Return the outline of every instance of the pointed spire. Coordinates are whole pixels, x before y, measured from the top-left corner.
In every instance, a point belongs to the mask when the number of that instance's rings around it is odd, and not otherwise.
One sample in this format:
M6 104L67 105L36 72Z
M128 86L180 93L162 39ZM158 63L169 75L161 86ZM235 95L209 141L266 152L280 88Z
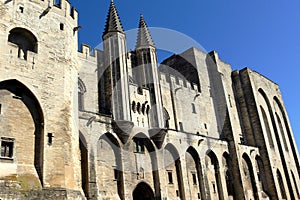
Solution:
M124 32L119 16L115 5L113 1L114 0L111 0L110 6L106 21L105 29L103 35L103 36L108 33L111 32L119 32L124 33Z
M138 35L137 39L136 48L143 47L147 47L151 46L155 47L154 43L151 36L146 23L144 19L143 15L140 15L140 19L139 26Z

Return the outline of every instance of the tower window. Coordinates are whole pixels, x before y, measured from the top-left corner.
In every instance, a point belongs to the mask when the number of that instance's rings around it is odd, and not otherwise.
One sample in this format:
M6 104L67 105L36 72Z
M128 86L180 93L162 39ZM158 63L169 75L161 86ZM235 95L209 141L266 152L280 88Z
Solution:
M192 172L193 185L197 185L197 180L196 173L194 172Z
M60 23L60 30L64 30L64 24L62 23Z
M143 153L145 152L145 148L144 139L140 138L135 138L133 139L134 143L134 152L137 153Z
M119 180L119 170L115 169L114 170L114 180L117 181Z
M6 138L2 137L1 140L1 157L6 158L12 158L13 156L13 155L14 139L10 138Z
M23 13L24 11L24 7L20 6L19 9L20 13Z
M168 182L169 184L173 184L173 180L172 171L167 171L168 178Z

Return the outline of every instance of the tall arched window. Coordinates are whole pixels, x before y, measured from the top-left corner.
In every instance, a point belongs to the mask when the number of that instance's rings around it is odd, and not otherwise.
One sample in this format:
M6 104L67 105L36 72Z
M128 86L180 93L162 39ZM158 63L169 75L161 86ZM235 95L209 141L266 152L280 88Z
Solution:
M86 88L83 82L79 77L78 79L78 109L81 111L85 110L84 109L84 93L86 92Z
M27 60L27 52L29 51L37 53L37 38L29 31L23 28L15 28L11 30L8 37L8 41L17 45L18 47L18 57Z

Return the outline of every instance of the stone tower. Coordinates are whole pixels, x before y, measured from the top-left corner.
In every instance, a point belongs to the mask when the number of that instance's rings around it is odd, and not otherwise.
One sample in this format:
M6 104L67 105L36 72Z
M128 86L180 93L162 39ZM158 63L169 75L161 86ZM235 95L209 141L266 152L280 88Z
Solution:
M51 1L28 1L14 0L12 1L0 1L0 41L1 45L0 52L0 103L1 107L0 122L0 130L2 149L0 170L1 179L1 198L7 199L9 194L18 199L23 199L24 194L40 199L56 195L60 198L81 198L79 154L78 141L77 86L77 71L78 65L77 50L77 13L67 0L61 0L58 5ZM2 184L6 184L10 182L10 187L3 188Z
M128 79L126 53L126 37L114 3L112 0L107 17L107 21L103 35L104 57L105 77L105 95L109 97L106 101L110 102L105 105L110 106L111 113L115 121L131 121L129 103L129 92Z
M161 98L161 94L159 86L158 66L157 61L156 49L143 16L141 14L140 18L136 48L137 66L138 74L137 78L139 79L138 81L139 87L145 87L149 89L150 93L150 104L151 108L150 113L150 128L164 128L163 111Z

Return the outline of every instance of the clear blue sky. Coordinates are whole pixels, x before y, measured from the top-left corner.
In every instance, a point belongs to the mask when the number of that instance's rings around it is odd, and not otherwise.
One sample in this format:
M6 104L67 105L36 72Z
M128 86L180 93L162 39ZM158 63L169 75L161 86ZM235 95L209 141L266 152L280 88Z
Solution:
M200 44L208 51L215 50L219 52L220 58L231 65L233 69L240 69L248 67L259 72L267 77L277 83L280 87L296 140L298 148L300 147L300 108L299 104L300 96L300 0L294 0L285 1L279 0L268 1L264 0L255 0L249 1L231 0L227 1L217 0L202 1L198 0L153 0L149 1L137 0L115 0L124 29L129 30L137 27L140 13L144 15L146 21L149 26L166 28L178 31L187 35L195 40ZM79 24L83 26L79 33L79 43L86 43L93 47L97 46L100 43L109 6L110 0L92 0L86 1L76 0L72 0L72 5L74 5L79 12Z

